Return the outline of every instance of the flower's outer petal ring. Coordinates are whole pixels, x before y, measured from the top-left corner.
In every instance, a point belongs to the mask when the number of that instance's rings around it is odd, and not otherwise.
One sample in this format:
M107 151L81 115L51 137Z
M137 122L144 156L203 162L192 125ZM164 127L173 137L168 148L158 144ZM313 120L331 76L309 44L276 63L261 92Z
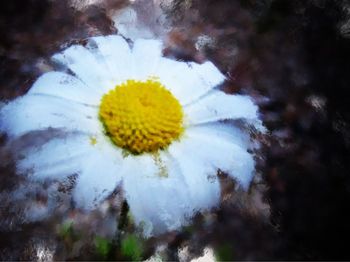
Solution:
M91 88L86 85L77 78L62 72L50 72L41 76L34 84L29 91L28 94L38 94L49 95L65 99L84 104L97 106L100 102L100 95Z
M155 73L162 55L162 45L161 41L157 40L139 39L135 41L132 51L133 73L134 77L138 80L146 80L156 76Z
M61 64L71 70L76 76L78 78L91 88L92 88L97 92L102 95L103 94L115 86L115 82L114 81L111 73L107 67L103 58L98 56L94 51L88 49L80 45L73 45L59 53L54 55L52 58L53 61Z
M14 153L17 159L16 164L17 172L21 174L29 174L31 179L35 180L52 179L62 180L71 175L78 173L82 167L86 164L86 159L95 154L93 148L89 142L88 136L80 134L70 134L67 136L54 138L40 146L34 146Z
M216 168L221 170L229 175L240 183L244 189L247 189L254 175L255 163L252 155L247 152L247 147L242 146L234 140L230 139L226 136L221 134L215 129L206 128L201 130L201 128L192 129L188 128L186 131L186 137L183 138L180 146L187 149L188 155L195 155L202 160L202 163ZM173 147L169 147L170 153Z
M204 135L218 137L229 141L235 144L245 150L251 149L254 145L251 140L249 132L243 128L237 127L234 123L220 122L212 122L204 124L189 127L185 130L190 130L191 133L195 132L199 132L199 133Z
M198 64L193 62L190 63L177 61L165 58L161 58L160 60L155 74L159 77L164 86L170 90L175 97L177 97L182 105L186 105L197 100L225 80L225 76L214 66L214 64L208 61L202 64Z
M179 229L182 225L186 224L187 219L191 214L192 207L190 203L190 196L188 191L188 187L184 183L181 176L179 176L179 172L177 164L165 156L161 156L160 167L150 155L141 155L143 156L131 157L126 158L128 171L124 178L123 184L127 201L130 207L130 210L136 224L143 226L143 231L145 236L149 236L159 234L166 231ZM162 165L166 166L166 171L162 170Z
M193 150L180 142L179 143L175 142L169 148L169 152L172 157L179 165L179 174L182 174L182 178L186 185L189 191L189 198L187 201L191 203L192 213L205 210L208 210L219 203L220 197L220 185L216 175L217 169L211 165L203 161L203 158L197 157L197 154L193 154Z
M131 68L132 66L131 55L131 51L127 42L120 36L115 35L111 35L107 36L91 37L90 42L94 43L97 47L95 51L101 55L103 59L111 74L111 78L113 79L115 85L119 84L133 77Z
M190 126L195 125L223 120L234 119L244 119L249 121L258 119L258 108L248 96L236 95L232 95L226 94L221 91L214 90L207 95L196 102L192 104L185 107L184 110L188 122L186 124Z
M123 162L121 154L108 155L101 153L96 153L86 160L76 182L76 185L73 192L73 197L77 207L87 210L92 210L114 191L122 179L122 166Z
M72 131L78 130L95 134L101 133L101 125L98 120L98 112L97 108L71 102L65 99L44 95L25 95L14 100L2 107L0 111L0 130L4 131L11 137L19 136L28 132L38 130L44 130L50 128L60 128Z

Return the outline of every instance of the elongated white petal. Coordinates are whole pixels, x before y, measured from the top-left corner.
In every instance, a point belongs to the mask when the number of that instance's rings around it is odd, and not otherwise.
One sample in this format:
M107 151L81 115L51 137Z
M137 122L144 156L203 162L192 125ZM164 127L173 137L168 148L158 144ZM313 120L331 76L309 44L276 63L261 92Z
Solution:
M114 35L108 36L94 37L90 40L98 46L96 51L100 53L104 60L111 74L112 79L114 80L116 84L120 83L132 78L132 70L131 51L129 47L127 42L120 36Z
M83 165L75 186L73 194L74 200L77 206L86 210L94 209L97 205L112 193L120 182L122 178L122 174L121 170L122 166L121 154L108 155L100 154L95 154L88 158Z
M250 138L249 132L236 126L232 123L214 122L193 126L187 128L191 133L198 132L203 135L219 137L234 143L240 147L245 150L249 149L253 145Z
M242 147L234 141L222 136L217 136L217 133L214 128L211 134L208 129L202 131L198 129L193 130L189 129L186 132L186 137L182 139L180 146L187 149L189 155L195 155L202 160L203 165L210 165L225 172L235 179L246 189L247 189L254 175L255 162L252 155L247 152L246 148ZM173 149L169 146L169 150Z
M156 70L160 59L162 54L162 43L157 40L153 40L139 39L135 41L133 48L132 54L134 74L135 78L141 80L145 80L150 77L155 76Z
M193 149L184 146L180 143L174 143L169 147L169 151L173 158L179 165L179 171L182 175L182 178L186 185L189 191L189 196L187 201L191 204L192 212L207 210L219 203L220 195L220 186L216 175L217 169L211 165L203 161L204 160L196 155L198 154L193 154Z
M145 156L131 157L127 159L128 171L125 175L123 183L127 200L130 207L130 211L134 218L136 223L144 226L143 230L146 236L161 233L165 231L178 229L185 224L187 220L193 213L191 204L189 200L190 196L187 186L182 179L177 164L167 157L163 156L158 160L154 160L151 156L143 155Z
M194 125L230 119L245 119L252 120L259 119L257 114L258 108L252 101L248 96L236 95L230 95L220 91L212 91L212 92L195 103L187 106L184 109L185 114L188 119L188 125Z
M210 123L208 124L191 127L186 130L184 141L176 142L170 145L168 150L181 167L184 179L189 186L191 194L196 202L198 210L212 207L219 201L220 191L219 184L216 176L218 168L232 174L232 170L228 170L225 166L232 167L232 160L223 156L226 152L221 150L237 150L238 145L240 151L245 152L250 146L250 139L248 134L232 124L218 123ZM225 158L219 162L216 159L221 157ZM189 141L194 138L193 144ZM213 138L213 147L210 143ZM249 180L251 175L246 178ZM246 185L247 181L242 183ZM229 146L233 145L233 149ZM198 149L197 145L201 146ZM224 161L228 162L221 164Z
M16 163L17 171L23 174L28 174L33 180L52 179L56 179L60 180L65 178L70 175L78 173L85 164L87 159L95 153L91 144L88 136L79 134L72 134L64 138L55 138L44 144L39 146L34 145L24 151L15 152L18 158Z
M8 133L9 136L18 136L30 131L41 130L49 128L63 128L69 130L80 130L85 132L98 133L102 131L98 119L98 115L97 108L76 103L60 98L43 95L25 95L25 96L18 98L1 108L0 113L0 129Z
M115 86L113 79L103 59L98 57L98 55L91 53L91 51L84 47L79 45L74 45L55 55L51 58L56 62L58 62L65 66L75 73L77 77L90 87L96 90L98 93L102 94Z
M225 77L221 73L211 62L206 62L202 64L181 62L165 58L162 58L159 62L156 74L160 79L160 80L179 100L182 105L186 105L196 100L224 81Z
M41 76L34 84L29 91L28 94L40 94L49 95L62 98L80 103L91 105L99 105L101 96L92 89L78 79L70 75L60 72L50 72Z

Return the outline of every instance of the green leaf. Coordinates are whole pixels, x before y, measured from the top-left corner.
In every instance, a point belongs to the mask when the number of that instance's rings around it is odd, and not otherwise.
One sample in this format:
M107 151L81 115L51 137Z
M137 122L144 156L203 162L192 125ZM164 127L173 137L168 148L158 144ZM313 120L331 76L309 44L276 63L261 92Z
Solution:
M232 248L228 244L224 244L219 247L214 251L215 255L216 261L230 261L234 260L234 256Z
M108 255L110 251L112 246L109 240L106 239L98 236L96 236L94 241L96 249L98 254L104 258L106 258Z
M73 222L71 221L69 221L64 223L60 226L58 234L62 237L64 238L71 237L73 234Z
M131 235L128 235L122 240L121 245L121 251L122 255L134 261L138 261L142 259L143 248L143 244L140 238L133 234L129 234Z

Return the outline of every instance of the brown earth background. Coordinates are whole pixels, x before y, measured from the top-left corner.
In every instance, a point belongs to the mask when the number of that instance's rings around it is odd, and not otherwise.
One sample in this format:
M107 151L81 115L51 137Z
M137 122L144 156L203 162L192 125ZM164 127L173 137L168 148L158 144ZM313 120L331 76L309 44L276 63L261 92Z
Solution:
M138 12L143 23L167 43L163 55L199 62L209 59L230 79L223 85L224 91L252 95L260 107L262 120L270 132L264 136L256 134L256 138L262 143L262 149L256 154L258 175L248 194L240 192L232 193L235 186L224 174L219 174L224 190L220 209L206 215L197 215L193 226L183 232L171 233L145 241L141 258L146 259L156 252L156 246L166 243L167 248L162 251L168 260L179 260L178 250L187 246L188 258L202 256L204 247L211 246L216 250L220 260L350 260L348 241L350 230L350 215L349 211L350 195L350 126L349 97L347 91L350 87L350 4L344 0L193 0L153 1L139 0L132 5ZM129 5L128 1L109 0L99 1L95 4L79 6L67 0L13 0L0 2L0 101L7 101L25 93L42 73L53 68L49 58L56 52L73 43L84 44L87 37L117 33L118 29L113 26L113 14ZM38 260L38 245L44 250L52 250L53 257L41 257L41 259L78 260L105 259L110 260L131 259L118 249L120 243L115 239L109 244L106 253L100 253L91 234L83 232L93 220L103 228L105 219L98 212L82 219L78 211L70 211L70 216L83 220L79 233L84 237L77 237L76 233L58 234L57 227L63 221L57 218L42 222L22 223L18 212L27 204L15 202L2 196L0 206L0 260ZM16 177L13 164L5 149L6 135L1 135L0 142L2 148L0 170L0 189L2 193L13 190L23 183L23 178ZM130 232L135 229L123 219L127 206L121 199L110 212L119 217L118 227ZM44 204L47 200L45 186L33 191L27 199ZM198 37L209 40L198 47ZM158 20L159 9L163 20Z

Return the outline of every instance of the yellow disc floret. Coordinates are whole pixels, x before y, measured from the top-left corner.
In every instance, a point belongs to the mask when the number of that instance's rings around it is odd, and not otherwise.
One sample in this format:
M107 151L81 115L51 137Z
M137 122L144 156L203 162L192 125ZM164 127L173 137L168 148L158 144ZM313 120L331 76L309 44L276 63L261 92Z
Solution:
M178 101L160 82L152 80L140 81L129 80L124 83L117 86L102 97L99 113L100 118L105 127L106 133L117 146L126 149L132 153L137 154L145 152L154 152L160 149L164 149L174 140L180 137L183 130L183 113L181 105Z

